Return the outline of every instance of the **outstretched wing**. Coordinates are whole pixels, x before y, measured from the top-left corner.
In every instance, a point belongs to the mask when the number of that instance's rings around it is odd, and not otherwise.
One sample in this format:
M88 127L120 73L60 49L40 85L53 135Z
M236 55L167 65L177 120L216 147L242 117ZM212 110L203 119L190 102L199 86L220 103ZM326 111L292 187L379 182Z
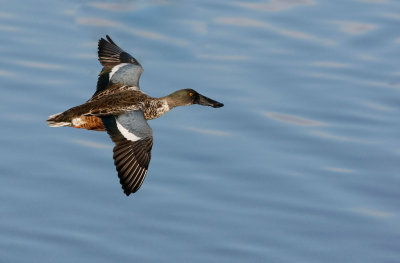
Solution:
M100 72L97 84L96 94L108 88L112 84L119 83L122 85L126 85L136 87L139 91L139 80L142 73L143 69L139 62L133 57L122 49L107 35L106 38L108 39L101 38L98 43L98 58L101 64L104 66L101 72Z
M107 41L103 38L100 39L98 45L98 55L100 63L104 66L114 66L123 63L129 63L140 66L140 63L133 57L128 53L126 52L117 45L115 43L108 35L106 35Z
M129 195L136 192L141 186L145 178L151 158L151 152L153 141L152 130L145 119L142 110L136 110L118 116L102 117L103 124L111 138L115 144L113 157L120 181L125 194Z

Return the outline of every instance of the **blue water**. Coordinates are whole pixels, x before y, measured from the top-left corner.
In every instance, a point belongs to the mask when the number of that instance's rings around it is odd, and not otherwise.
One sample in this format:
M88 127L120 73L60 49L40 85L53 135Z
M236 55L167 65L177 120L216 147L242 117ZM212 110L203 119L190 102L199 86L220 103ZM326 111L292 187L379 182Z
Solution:
M400 2L393 0L330 1L326 0L258 1L171 1L165 0L100 2L72 1L1 1L0 18L0 119L2 124L0 142L0 262L345 262L400 262L400 139L400 52ZM209 97L224 103L225 107L219 109L197 106L177 108L160 118L149 122L155 132L152 159L147 177L139 192L128 197L123 194L112 159L112 143L106 133L85 131L71 128L49 128L45 122L46 117L84 102L93 94L100 67L96 57L98 39L107 34L140 61L145 70L141 79L141 89L151 96L163 96L181 88L192 88Z

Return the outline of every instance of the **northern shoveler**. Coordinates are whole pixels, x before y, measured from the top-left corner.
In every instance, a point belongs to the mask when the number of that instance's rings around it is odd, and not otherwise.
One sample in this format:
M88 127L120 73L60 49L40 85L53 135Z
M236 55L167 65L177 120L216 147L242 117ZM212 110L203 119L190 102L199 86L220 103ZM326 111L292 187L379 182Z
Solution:
M133 57L122 49L107 35L107 40L100 38L98 45L98 56L103 68L99 75L96 92L86 103L72 108L64 112L50 116L47 121L50 127L66 126L107 132L115 144L113 157L121 184L125 194L129 195L136 192L141 186L146 175L151 157L151 152L153 141L152 130L147 121L161 116L170 110L178 106L197 104L217 108L222 107L223 104L206 97L191 89L178 90L167 96L159 98L153 98L140 91L139 82L143 69L139 62Z

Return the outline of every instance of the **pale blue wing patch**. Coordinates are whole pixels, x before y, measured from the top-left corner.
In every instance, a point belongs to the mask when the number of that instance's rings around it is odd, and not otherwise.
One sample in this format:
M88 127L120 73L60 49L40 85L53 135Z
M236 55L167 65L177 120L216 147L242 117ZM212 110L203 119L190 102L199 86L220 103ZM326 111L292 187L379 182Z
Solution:
M143 69L140 65L136 65L128 63L124 63L116 65L112 68L110 73L109 74L109 81L113 83L119 83L122 85L137 87L137 90L139 90L139 80L141 75L143 71Z
M136 141L148 137L152 137L152 130L144 116L143 112L140 109L135 111L131 111L116 117L116 122L117 128L121 134L127 139L131 141Z

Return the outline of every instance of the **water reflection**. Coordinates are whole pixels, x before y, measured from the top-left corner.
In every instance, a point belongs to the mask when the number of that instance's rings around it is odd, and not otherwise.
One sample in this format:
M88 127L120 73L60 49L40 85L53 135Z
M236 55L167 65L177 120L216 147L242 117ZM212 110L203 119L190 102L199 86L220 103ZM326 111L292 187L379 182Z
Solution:
M204 129L193 127L186 127L187 130L189 130L204 134L218 136L230 136L231 134L227 132L223 131L208 129Z
M85 18L79 17L75 19L75 23L79 25L93 26L104 27L119 27L119 28L123 27L122 24L106 19L102 18Z
M386 4L390 2L391 1L385 0L357 0L355 1L366 3L381 4Z
M336 21L335 24L339 25L339 27L341 31L351 35L361 35L369 32L376 29L378 25L363 23L359 22L345 21Z
M216 23L221 24L239 27L246 27L259 28L274 32L275 33L288 37L300 40L304 40L324 45L328 45L328 46L336 44L336 42L330 39L323 38L309 34L304 32L287 29L272 25L272 24L261 21L248 18L226 17L215 18L214 20Z
M381 58L380 57L369 54L361 53L362 54L358 54L355 56L359 59L367 61L376 62L381 61Z
M388 18L396 20L400 20L400 14L396 13L384 13L382 16L386 18Z
M112 149L113 147L109 144L104 144L96 142L89 141L80 139L73 139L75 140L71 140L71 142L78 144L82 146L93 148L102 149Z
M355 172L351 169L344 168L338 167L325 167L326 170L342 174L349 174Z
M385 212L368 208L353 208L350 210L356 213L372 217L381 218L393 218L394 216L394 214L392 213Z
M331 133L320 131L311 131L311 135L312 134L321 138L334 140L346 142L351 142L351 141L355 142L357 140L347 137L347 136L331 134Z
M273 12L282 11L293 8L298 6L311 5L315 4L315 0L289 0L291 1L285 0L286 1L278 0L269 0L267 3L263 2L262 3L244 2L238 2L234 4L245 8L253 9L257 11L266 11Z
M208 27L208 23L205 22L200 20L193 20L184 19L178 21L183 25L181 26L190 27L191 29L191 31L197 34L203 35L207 35L209 32Z
M32 61L22 60L20 60L15 62L23 66L33 68L51 70L60 70L65 68L64 66L57 64L46 63L42 62Z
M175 37L170 37L160 33L152 31L135 28L134 26L127 26L121 23L115 22L111 20L99 18L85 18L79 17L75 19L76 24L85 25L87 26L106 27L117 29L118 31L122 31L143 38L159 41L165 42L181 46L187 45L188 43L186 40Z
M249 60L250 58L245 56L237 55L230 55L212 54L197 54L196 56L201 59L213 60L230 61L240 61Z
M15 15L10 13L8 13L0 12L0 19L6 19L15 18Z
M284 122L295 125L306 126L325 126L326 124L321 122L303 118L298 116L286 114L279 113L273 112L265 112L262 114L269 118Z
M5 77L11 77L15 75L15 73L13 72L8 71L4 70L0 70L0 76Z
M349 68L354 66L352 65L347 63L343 63L334 61L315 61L310 63L310 66L324 68Z
M391 107L384 105L373 102L365 102L362 104L370 108L375 110L387 112L392 112L396 110L392 107Z
M136 8L133 2L134 1L128 1L126 2L113 3L105 2L91 2L87 3L88 6L100 9L107 11L124 12L132 12Z
M15 26L4 25L0 25L0 31L9 32L17 32L23 30L19 27Z
M156 0L140 1L128 0L125 0L121 1L116 1L112 3L110 2L96 2L98 1L89 2L85 5L95 8L109 12L126 12L139 11L144 8L154 6L161 6L170 4L170 1L166 0Z
M97 54L93 53L79 53L75 55L76 58L81 59L87 59L92 61L97 59Z

